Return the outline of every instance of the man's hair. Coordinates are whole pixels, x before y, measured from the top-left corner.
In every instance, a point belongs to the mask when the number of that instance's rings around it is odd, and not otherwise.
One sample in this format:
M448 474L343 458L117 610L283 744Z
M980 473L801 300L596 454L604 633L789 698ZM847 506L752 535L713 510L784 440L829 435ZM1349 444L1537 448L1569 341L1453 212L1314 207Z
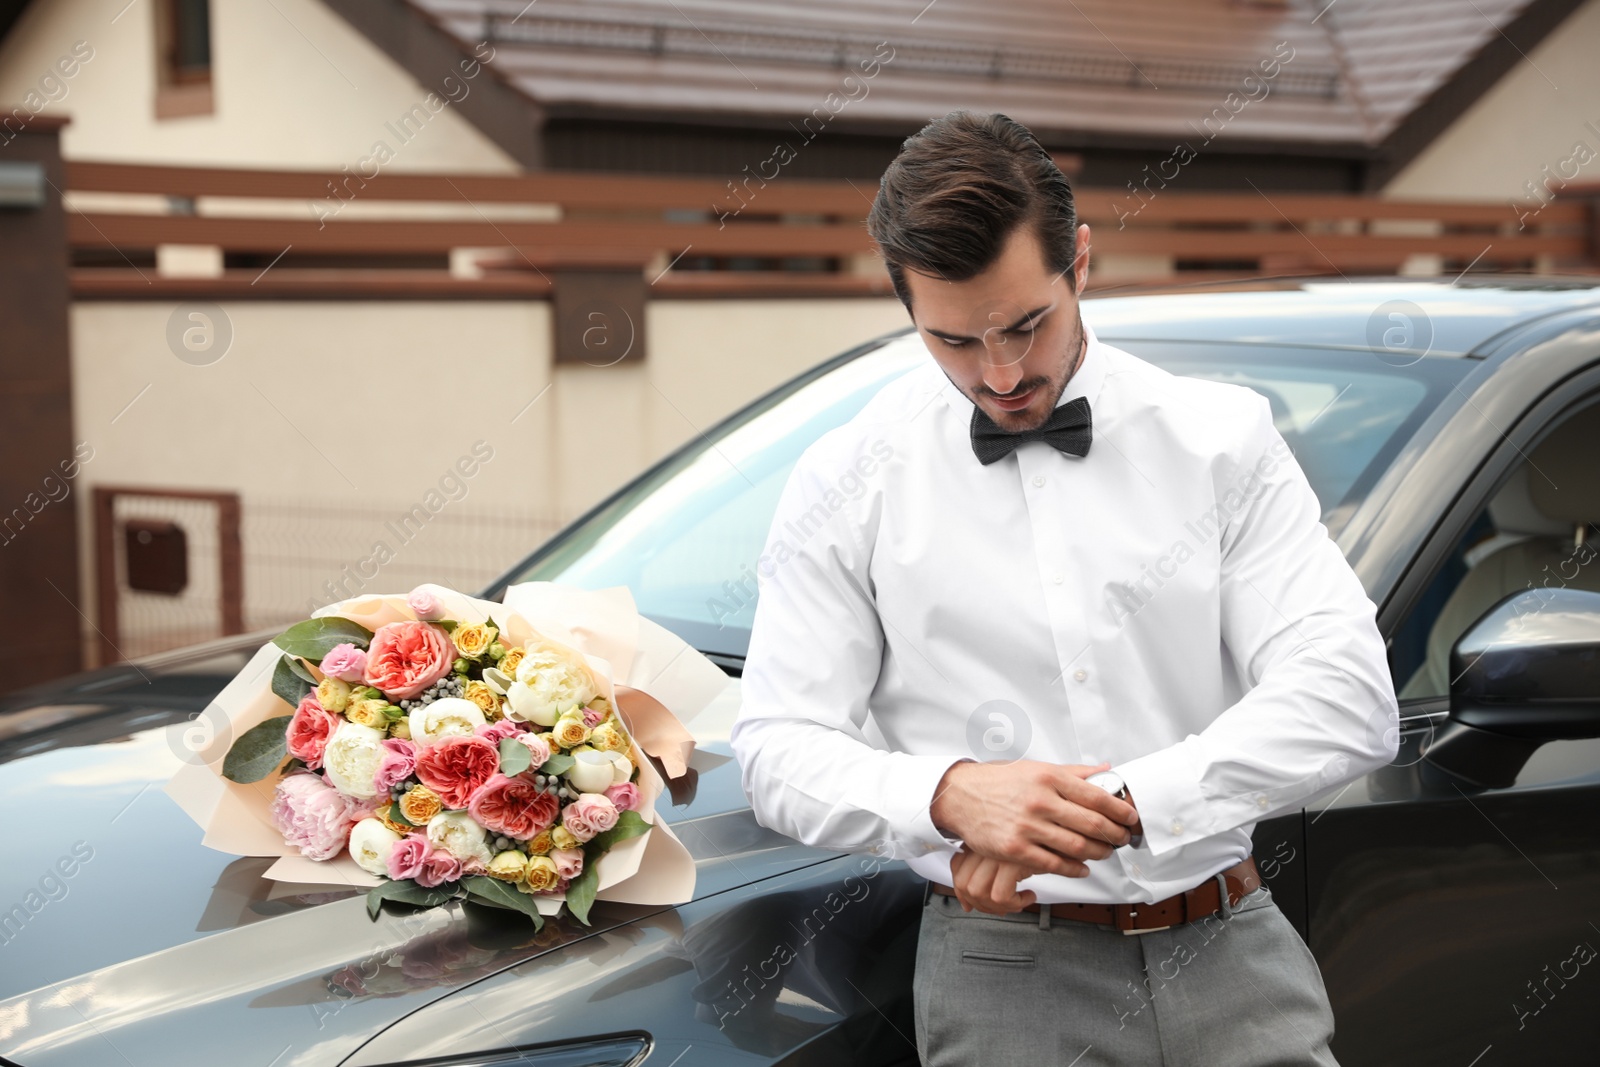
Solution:
M1071 184L1031 132L1008 116L956 110L936 120L906 140L884 174L867 220L868 232L878 244L897 295L909 311L912 303L903 273L907 269L953 281L969 280L986 269L998 258L1003 243L1019 224L1034 224L1049 270L1063 272L1071 288L1077 220Z

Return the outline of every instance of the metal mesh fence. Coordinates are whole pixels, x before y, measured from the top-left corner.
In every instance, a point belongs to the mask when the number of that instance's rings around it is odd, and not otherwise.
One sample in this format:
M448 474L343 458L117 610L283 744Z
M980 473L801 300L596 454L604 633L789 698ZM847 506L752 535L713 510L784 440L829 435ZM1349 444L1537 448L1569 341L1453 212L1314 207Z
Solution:
M245 623L251 629L292 623L328 603L362 594L404 592L425 581L475 593L558 531L564 523L552 514L449 504L434 514L421 507L355 507L266 499L246 499L243 509L242 534L244 565Z
M429 581L474 594L558 531L565 522L550 513L474 507L462 502L447 503L435 513L422 506L347 506L291 500L252 498L243 501L239 535L243 569L242 623L246 631L285 625L306 617L325 604L361 594L402 592ZM212 639L225 632L217 505L207 501L130 493L115 498L113 518L115 605L118 621L115 655L132 658ZM129 587L128 538L147 537L139 530L169 522L181 529L188 580L180 592L143 591Z

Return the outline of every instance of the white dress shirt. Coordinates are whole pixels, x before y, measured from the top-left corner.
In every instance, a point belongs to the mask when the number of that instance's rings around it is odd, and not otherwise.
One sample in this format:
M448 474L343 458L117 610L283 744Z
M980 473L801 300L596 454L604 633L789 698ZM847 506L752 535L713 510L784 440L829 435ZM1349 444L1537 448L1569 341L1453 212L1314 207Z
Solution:
M1024 758L1066 764L1112 763L1141 813L1145 842L1089 864L1088 878L1036 875L1020 883L1041 901L1148 902L1188 889L1248 856L1254 823L1389 762L1396 750L1395 698L1373 605L1321 522L1318 500L1274 425L1267 400L1247 388L1174 375L1096 339L1090 329L1085 357L1057 403L1088 397L1094 436L1088 456L1074 457L1038 440L985 467L968 441L973 406L932 360L886 385L851 421L824 434L804 451L783 489L758 570L759 594L731 742L757 820L806 844L903 858L921 876L948 885L956 842L935 829L929 809L942 774L958 759Z

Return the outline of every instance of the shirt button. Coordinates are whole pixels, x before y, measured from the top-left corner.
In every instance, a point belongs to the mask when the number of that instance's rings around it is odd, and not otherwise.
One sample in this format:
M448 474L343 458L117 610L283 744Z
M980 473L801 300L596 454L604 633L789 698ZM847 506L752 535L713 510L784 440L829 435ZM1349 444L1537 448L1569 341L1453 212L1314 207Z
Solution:
M1045 484L1045 478L1042 476L1035 476L1033 479L1034 486L1041 487Z
M1258 807L1264 810L1269 806L1268 798L1264 795L1257 797L1257 803Z
M1080 683L1085 681L1087 677L1087 672L1081 669L1074 672L1073 678Z
M1053 577L1053 582L1058 585L1063 583L1065 577L1061 574L1055 574Z
M1171 824L1170 830L1173 835L1181 835L1183 832L1183 824L1179 820L1174 820Z

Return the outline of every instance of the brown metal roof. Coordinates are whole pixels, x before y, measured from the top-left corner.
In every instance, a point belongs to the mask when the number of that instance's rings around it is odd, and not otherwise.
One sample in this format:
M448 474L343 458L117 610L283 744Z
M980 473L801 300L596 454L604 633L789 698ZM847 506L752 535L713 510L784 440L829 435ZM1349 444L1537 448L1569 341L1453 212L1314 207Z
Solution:
M468 49L487 39L494 44L496 72L550 114L624 114L779 124L818 111L839 129L903 130L958 107L1005 112L1042 133L1247 141L1375 145L1535 0L1166 0L916 0L408 0ZM844 82L886 40L893 55L866 84ZM1264 89L1245 79L1276 59L1281 65ZM831 92L850 99L831 116L823 105Z

